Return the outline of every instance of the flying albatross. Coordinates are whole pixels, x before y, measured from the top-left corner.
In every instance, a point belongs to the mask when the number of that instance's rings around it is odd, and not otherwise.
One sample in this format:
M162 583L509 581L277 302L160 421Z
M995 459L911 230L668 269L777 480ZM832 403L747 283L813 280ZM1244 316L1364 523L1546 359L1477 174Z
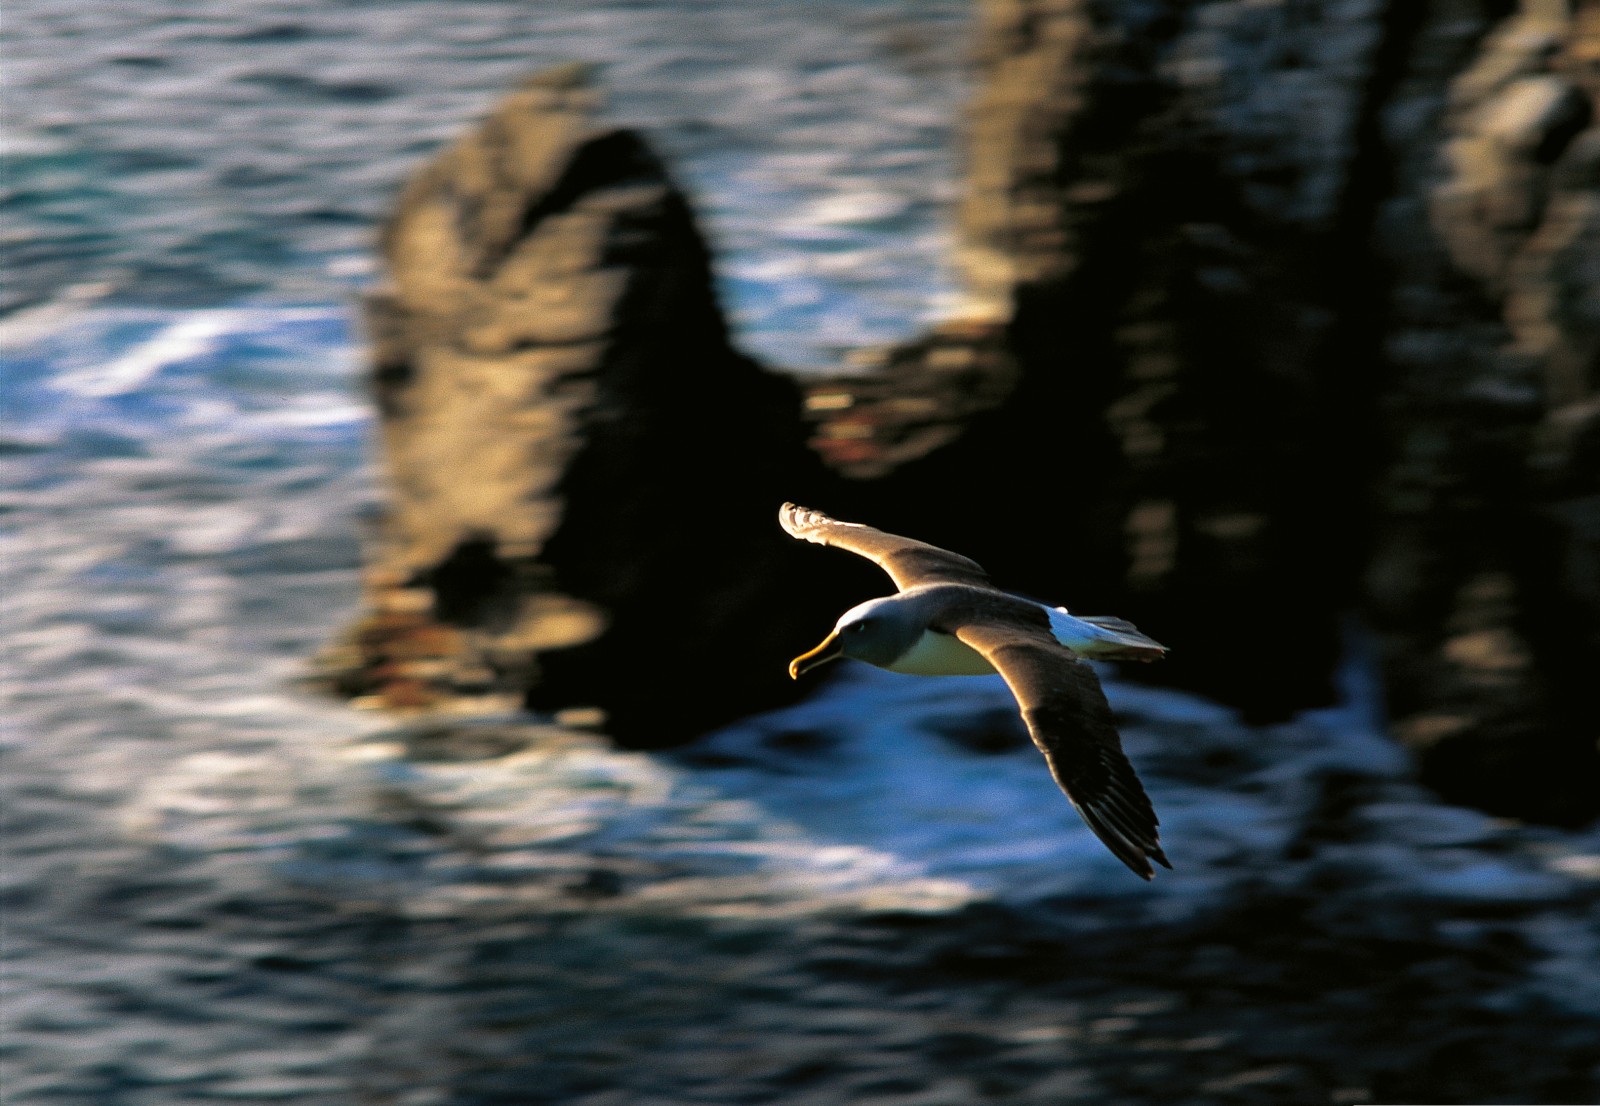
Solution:
M793 537L850 551L871 560L889 574L899 593L871 600L846 611L822 643L790 662L791 677L843 656L895 672L923 675L1001 674L1013 694L1033 740L1044 755L1054 779L1093 832L1130 869L1147 880L1153 877L1152 861L1171 868L1161 848L1156 814L1122 747L1109 706L1095 673L1080 657L1154 661L1167 649L1119 618L1078 616L995 588L980 565L956 553L859 524L841 522L819 512L785 502L779 513L781 526Z

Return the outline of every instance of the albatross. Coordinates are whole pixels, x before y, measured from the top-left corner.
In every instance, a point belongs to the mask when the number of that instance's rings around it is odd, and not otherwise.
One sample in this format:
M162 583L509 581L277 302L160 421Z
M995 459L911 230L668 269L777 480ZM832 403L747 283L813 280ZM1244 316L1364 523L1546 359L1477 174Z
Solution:
M1042 753L1056 782L1094 834L1131 870L1148 881L1154 876L1151 861L1172 868L1160 847L1157 815L1122 747L1110 707L1093 669L1082 658L1154 661L1168 651L1125 619L1079 615L995 588L984 569L963 555L861 524L841 522L817 511L785 502L779 512L781 527L794 538L850 551L875 563L889 575L898 593L864 602L845 612L822 643L789 663L792 679L831 660L848 657L894 672L921 675L984 675L999 672L1013 694L1034 743Z

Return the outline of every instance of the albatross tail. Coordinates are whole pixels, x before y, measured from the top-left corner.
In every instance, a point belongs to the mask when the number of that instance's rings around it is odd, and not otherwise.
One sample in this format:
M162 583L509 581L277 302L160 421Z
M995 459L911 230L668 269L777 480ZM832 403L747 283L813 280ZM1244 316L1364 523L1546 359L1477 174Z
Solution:
M1127 660L1150 662L1161 659L1169 651L1166 647L1138 630L1130 621L1112 616L1085 616L1069 614L1064 608L1050 608L1049 612L1052 630L1057 640L1081 656L1094 659Z

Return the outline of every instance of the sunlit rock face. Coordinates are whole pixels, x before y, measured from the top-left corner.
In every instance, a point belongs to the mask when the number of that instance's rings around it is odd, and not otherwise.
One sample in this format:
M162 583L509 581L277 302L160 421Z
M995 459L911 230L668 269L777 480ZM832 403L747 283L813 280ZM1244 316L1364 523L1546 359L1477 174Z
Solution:
M540 75L509 95L480 125L421 169L408 183L382 236L389 281L368 303L372 373L390 496L368 570L367 614L326 659L342 688L392 707L427 707L476 695L516 699L528 692L538 707L601 707L611 733L657 742L681 738L790 694L784 664L796 644L819 629L804 596L828 571L800 573L796 604L768 608L771 586L797 552L773 522L777 503L814 489L822 468L804 446L795 387L733 351L712 288L707 253L685 199L641 136L595 123L598 97L577 68Z

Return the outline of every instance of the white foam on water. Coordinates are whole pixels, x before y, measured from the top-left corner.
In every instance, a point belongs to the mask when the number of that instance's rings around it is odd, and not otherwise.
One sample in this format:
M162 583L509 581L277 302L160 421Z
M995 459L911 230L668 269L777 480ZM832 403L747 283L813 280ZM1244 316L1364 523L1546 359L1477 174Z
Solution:
M177 320L162 329L153 337L106 363L59 376L51 384L55 388L89 398L98 398L126 394L146 386L165 368L216 353L224 336L239 329L241 313L230 310L198 311Z

